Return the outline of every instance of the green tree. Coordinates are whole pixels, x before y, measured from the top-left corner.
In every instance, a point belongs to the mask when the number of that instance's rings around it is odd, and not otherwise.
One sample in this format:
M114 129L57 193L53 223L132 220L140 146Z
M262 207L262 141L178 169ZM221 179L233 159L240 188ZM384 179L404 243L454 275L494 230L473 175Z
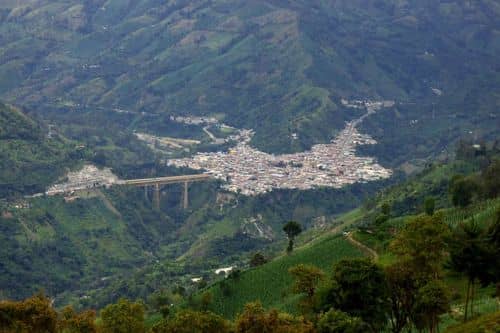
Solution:
M250 267L257 267L267 263L267 259L259 252L256 252L252 257L250 261Z
M287 253L291 253L293 250L294 243L295 237L299 235L302 231L302 228L300 224L294 221L290 221L284 225L283 230L286 234L289 242L288 241Z
M363 333L368 332L369 328L367 324L363 322L363 320L358 317L352 317L345 313L334 309L330 309L329 311L321 315L320 315L317 326L317 333Z
M390 313L391 331L394 333L400 333L409 325L415 301L416 294L418 289L418 283L416 280L416 275L411 266L403 262L398 261L385 268L385 273L388 285L390 304L391 302L391 315Z
M168 321L164 319L154 327L152 331L155 333L227 333L231 332L231 324L223 318L211 312L198 312L191 310L184 310L177 313L173 318Z
M19 302L11 301L0 301L0 332L33 333L31 332L48 333L55 333L57 325L57 314L51 305L51 300L41 293Z
M435 208L435 199L432 197L427 197L424 202L424 210L427 215L431 216L434 214Z
M205 291L201 296L200 304L201 308L203 311L207 311L211 303L212 303L213 297L212 293L208 291Z
M101 331L104 333L126 333L133 332L140 333L145 332L144 319L144 307L142 303L137 303L124 299L120 299L117 303L108 305L101 312Z
M500 160L496 160L489 165L487 169L483 171L481 177L483 185L483 189L484 193L487 198L497 198L500 193Z
M398 260L408 266L416 274L415 277L424 281L431 279L438 278L441 272L441 267L446 254L446 240L449 235L449 228L443 221L442 215L434 214L433 216L421 215L411 219L397 235L390 245L390 250L398 256Z
M375 225L378 226L382 225L384 223L389 220L389 216L381 213L382 214L378 214L375 219L374 222Z
M391 206L388 202L384 202L381 206L380 211L380 213L376 216L374 221L375 225L379 226L389 220L391 212Z
M163 318L165 318L169 316L170 312L170 304L172 303L170 297L163 291L152 296L151 303L153 307L157 312L161 313Z
M469 305L471 315L473 315L473 310L475 290L478 281L484 286L496 282L500 273L500 247L495 238L498 238L496 230L500 224L500 212L499 210L497 220L489 227L481 228L478 224L473 221L460 224L453 232L450 241L450 256L449 265L452 270L462 273L467 276L466 299L464 315L464 322L468 319Z
M88 310L77 314L71 306L66 306L68 307L63 308L60 314L58 322L58 331L64 333L97 333L97 328L95 323L96 319L96 315L95 311Z
M439 316L449 311L450 305L447 288L443 282L439 280L432 280L418 290L413 311L413 321L418 330L426 327L429 329L429 333L433 333L437 332L439 321Z
M380 267L368 259L349 259L343 260L336 264L334 268L331 290L327 294L323 306L326 309L333 308L338 309L354 317L359 317L370 326L371 331L378 332L387 324L387 317L390 311L389 294L384 272Z
M384 202L381 206L381 212L383 215L390 216L391 212L391 206L388 202Z
M452 178L449 189L449 192L451 195L452 202L454 206L462 207L467 207L472 201L474 194L478 191L478 186L476 182L470 178L466 178L462 176L458 175Z
M198 290L202 290L206 288L208 284L206 280L204 279L200 280L197 284Z
M305 296L302 304L303 309L307 311L312 310L314 303L314 299L315 293L319 283L323 280L324 276L324 272L318 268L311 265L300 264L289 269L289 273L293 276L295 280L294 287L294 292L304 294Z
M219 287L223 296L227 297L231 295L232 292L230 284L225 280L221 280L219 284Z
M235 324L235 332L238 333L314 333L314 328L312 324L301 317L298 318L286 313L282 313L275 310L265 311L259 302L245 304L244 310L237 318Z

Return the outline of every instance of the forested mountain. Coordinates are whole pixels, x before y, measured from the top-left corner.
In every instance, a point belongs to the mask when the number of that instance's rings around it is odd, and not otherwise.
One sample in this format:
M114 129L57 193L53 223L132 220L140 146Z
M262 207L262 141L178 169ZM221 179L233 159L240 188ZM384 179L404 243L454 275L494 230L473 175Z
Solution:
M388 164L407 160L441 150L450 141L471 130L476 135L492 132L498 121L496 110L499 99L500 5L494 0L467 1L461 0L417 1L384 0L352 1L301 1L297 0L227 1L197 0L193 1L117 0L58 1L2 1L0 9L0 95L9 101L49 108L76 109L102 107L164 114L225 114L227 122L238 127L253 128L258 132L253 141L258 147L270 151L301 150L315 142L327 141L353 112L342 107L340 98L389 99L400 103L395 111L375 116L369 127L382 144L376 153ZM416 139L408 140L404 134L414 130ZM291 140L292 133L297 133L299 140ZM453 129L453 134L442 133Z
M133 325L120 331L133 332L261 332L400 332L412 328L433 332L468 319L469 314L497 313L476 320L488 327L498 323L498 243L499 233L500 25L500 1L493 0L0 0L0 127L0 331L117 332L115 325ZM198 183L133 187L122 181L203 172L201 166L216 165L207 172L218 178ZM102 189L89 172L70 185L65 181L84 166L114 179ZM104 311L76 313L63 305ZM55 184L66 189L55 195L46 190ZM40 322L33 322L33 308L42 313ZM42 289L46 293L19 302ZM359 272L368 274L372 279L359 279ZM370 294L371 302L358 292Z
M46 187L64 174L65 169L78 163L79 153L74 144L57 136L48 138L48 128L44 127L39 123L31 119L19 110L0 102L0 198L12 195L28 194L45 191Z
M407 181L386 189L355 210L339 216L337 225L330 224L304 231L296 238L297 246L284 254L285 242L279 242L282 254L271 258L271 252L258 252L246 260L249 265L226 268L231 272L215 278L205 274L182 284L170 284L168 279L176 274L187 274L169 264L155 264L137 273L126 283L113 283L108 287L119 296L130 296L157 281L157 291L144 302L119 299L98 312L91 310L77 312L71 307L56 309L48 297L40 293L21 301L0 301L0 328L11 329L22 327L35 331L42 327L48 332L114 332L119 331L143 333L206 332L293 332L301 333L388 332L401 333L415 328L425 332L466 332L489 333L497 332L500 323L498 279L500 268L500 200L498 190L500 162L498 144L490 144L480 151L464 146L457 159L448 163L436 163ZM119 248L124 239L116 239L119 222L108 229L101 219L88 233L99 231L107 234L107 242L90 241L99 246L113 244L109 265L132 247ZM71 260L74 253L64 251L63 263L72 268L70 276L58 275L70 284L76 280L80 269L89 269L88 263ZM58 224L57 218L46 216L46 227L69 228ZM47 248L39 247L44 260L50 259ZM2 228L14 223L0 218ZM88 307L87 295L78 301ZM83 250L82 243L76 242L75 250ZM57 265L52 267L65 274L66 270ZM106 284L101 279L95 286ZM43 280L48 278L42 274L38 278ZM100 261L104 258L88 258ZM59 241L59 245L70 245Z

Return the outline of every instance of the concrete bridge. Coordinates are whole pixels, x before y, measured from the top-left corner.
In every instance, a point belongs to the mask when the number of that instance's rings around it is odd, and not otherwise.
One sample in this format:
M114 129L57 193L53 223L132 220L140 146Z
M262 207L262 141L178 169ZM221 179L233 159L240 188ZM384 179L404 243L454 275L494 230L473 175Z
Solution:
M120 181L119 185L128 185L135 186L144 187L145 191L145 196L148 200L148 191L149 187L153 187L153 206L156 210L160 210L160 187L165 185L176 184L182 184L184 185L182 197L182 205L184 209L188 209L189 202L188 191L189 183L195 182L206 181L210 179L210 175L206 174L196 174L192 175L186 175L166 177L162 177L139 179L126 180Z

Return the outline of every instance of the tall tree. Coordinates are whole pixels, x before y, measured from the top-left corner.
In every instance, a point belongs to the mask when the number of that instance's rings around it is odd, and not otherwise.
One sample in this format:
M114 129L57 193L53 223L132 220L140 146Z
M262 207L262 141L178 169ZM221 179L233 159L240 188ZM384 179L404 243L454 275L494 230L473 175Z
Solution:
M276 310L265 311L260 302L246 304L244 310L237 318L235 324L235 332L238 333L314 333L314 325L301 317L295 317L289 314L280 312Z
M424 202L424 210L427 215L431 216L434 214L435 208L435 199L432 197L427 197Z
M57 322L57 314L51 305L51 300L43 294L38 294L20 302L10 301L0 301L0 332L15 332L26 333L31 332L54 333L56 332Z
M332 288L327 294L323 308L328 309L332 307L340 310L354 317L359 317L370 326L371 332L378 332L387 324L387 317L390 311L389 294L384 272L379 266L367 259L350 259L340 261L334 268L332 283Z
M487 169L483 171L482 176L483 187L484 193L487 198L494 198L500 195L500 160L496 160L489 165Z
M167 318L169 316L170 312L170 305L172 302L169 295L167 295L165 291L160 291L152 296L150 300L151 306L152 304L153 309L161 314L163 318Z
M352 317L345 313L341 311L330 309L329 311L321 315L318 321L317 328L317 333L366 333L369 329L368 325L361 320L360 318L356 317Z
M300 293L306 295L301 304L305 313L313 309L314 303L314 299L315 293L319 283L323 280L324 276L324 272L318 268L311 265L300 264L289 269L289 273L295 278L294 290L296 293Z
M106 306L101 312L101 332L106 333L124 333L133 332L140 333L145 332L144 317L144 307L141 303L137 303L124 299L120 299L117 303Z
M448 292L445 284L439 280L432 280L419 289L417 293L412 315L413 321L418 329L422 329L426 326L429 330L429 333L433 333L437 332L439 321L439 316L447 312L450 309Z
M68 307L63 308L60 314L60 317L58 321L58 331L65 333L97 333L97 328L95 323L96 319L96 315L95 311L90 310L81 312L77 314L71 306L66 306Z
M462 207L467 207L472 201L474 195L478 190L478 185L473 179L464 177L460 175L457 175L452 178L450 183L449 192L451 196L452 202L454 206Z
M250 267L257 267L267 263L267 260L264 255L259 252L258 252L254 254L253 255L250 260Z
M295 237L299 235L302 231L302 228L300 224L294 221L289 221L284 225L283 230L286 234L288 239L288 242L287 253L291 253L293 250L294 243Z
M201 295L200 304L201 310L206 311L207 311L209 307L213 300L213 296L211 292L207 291L206 291Z
M433 216L421 215L410 220L405 226L397 235L390 245L390 249L397 256L399 261L403 262L407 265L411 266L412 271L416 273L416 278L425 281L432 279L438 278L441 272L441 267L446 254L446 240L449 235L449 228L443 221L441 214L434 214Z
M469 309L472 316L473 314L474 297L476 285L478 282L485 286L491 283L497 282L500 271L500 247L498 241L498 231L500 224L500 210L497 214L497 219L488 227L481 228L478 224L473 221L467 223L463 223L454 229L450 242L450 257L449 264L450 268L467 276L466 299L464 315L464 322L468 319Z
M389 202L384 202L381 206L381 213L387 216L390 216L391 212L391 206Z
M153 333L227 333L232 332L230 323L220 316L210 312L198 312L190 310L184 310L175 314L175 315L171 320L164 319L153 327Z
M390 318L391 324L391 331L394 333L400 333L409 325L417 291L418 289L418 284L415 278L416 273L412 270L412 266L402 262L398 261L385 268L386 277L388 284L390 303L391 301L391 314Z

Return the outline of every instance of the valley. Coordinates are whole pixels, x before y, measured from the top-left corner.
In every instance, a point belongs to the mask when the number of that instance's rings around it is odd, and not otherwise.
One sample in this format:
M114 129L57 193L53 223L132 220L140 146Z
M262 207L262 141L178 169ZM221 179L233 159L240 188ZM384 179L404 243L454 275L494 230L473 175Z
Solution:
M338 188L358 182L365 182L389 178L392 174L392 170L386 169L377 163L374 158L356 156L356 147L360 145L377 144L370 136L358 133L357 128L365 118L377 112L395 105L393 101L374 102L370 101L356 101L351 103L343 99L344 106L365 110L365 114L349 122L330 143L314 145L311 150L299 153L276 155L266 153L252 147L250 143L254 134L253 130L231 128L214 118L190 117L191 116L172 118L175 122L199 126L203 126L203 131L207 134L214 145L229 143L233 145L228 152L198 153L191 157L177 159L173 158L166 160L168 166L202 171L224 182L220 189L232 192L253 196L279 189L290 189L307 190L319 187L329 187ZM101 170L92 165L86 165L79 171L69 173L66 177L68 182L52 185L45 193L51 195L85 189L126 183L128 181L120 180L108 167ZM154 151L167 154L172 154L171 150L186 150L185 146L199 145L201 142L197 140L160 137L144 133L135 133L138 139L146 143ZM224 138L217 138L208 129L210 125L220 128L230 128L233 133Z
M406 332L497 333L500 322L500 57L500 5L497 0L83 0L0 0L0 333L276 333L401 333Z
M338 188L350 184L388 178L392 175L392 171L384 168L375 162L373 158L356 156L356 145L377 144L369 136L360 134L356 127L368 116L386 107L393 107L395 103L391 101L381 102L359 102L359 107L367 111L359 118L347 123L345 128L328 144L316 144L309 151L293 154L273 155L262 152L250 146L250 142L254 134L253 130L239 130L236 146L232 148L227 152L205 153L197 153L194 157L181 159L168 159L168 165L199 170L204 170L216 178L228 182L221 187L229 191L246 195L256 195L278 189L294 189L305 190L320 187L331 187Z

